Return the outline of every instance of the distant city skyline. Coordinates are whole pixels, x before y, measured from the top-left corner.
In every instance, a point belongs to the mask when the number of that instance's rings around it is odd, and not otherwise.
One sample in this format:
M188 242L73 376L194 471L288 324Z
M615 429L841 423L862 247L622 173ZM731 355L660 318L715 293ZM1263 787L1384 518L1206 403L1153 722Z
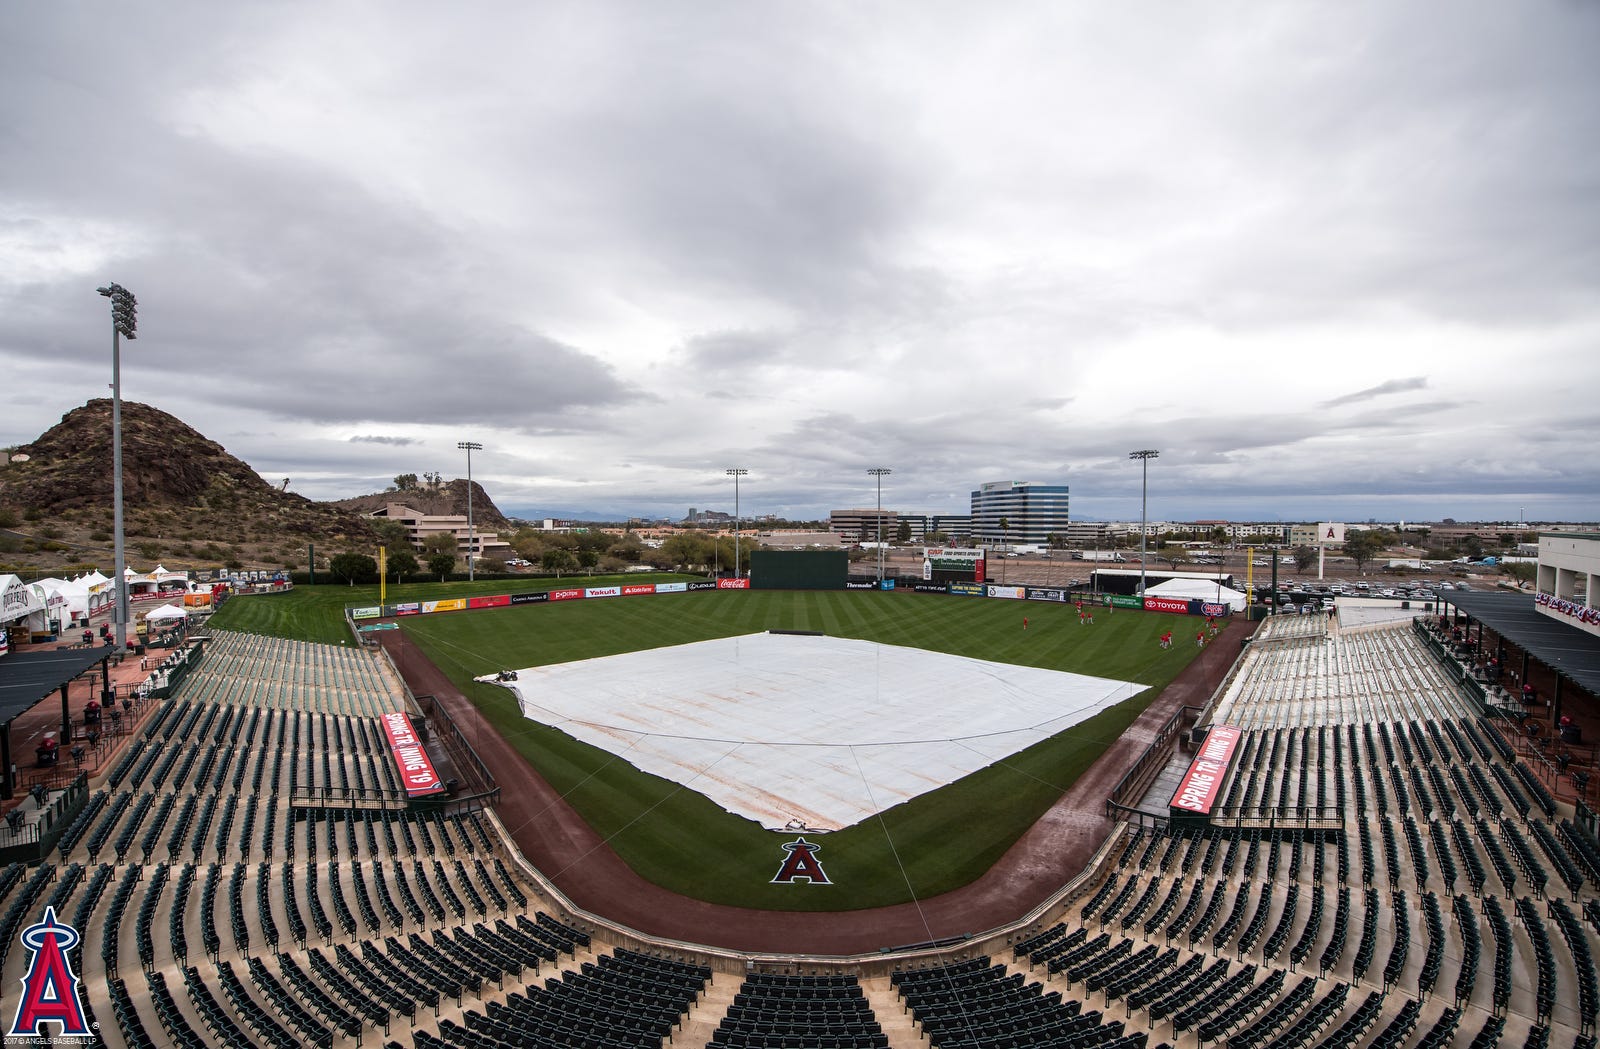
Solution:
M502 505L536 513L670 516L734 501L729 466L748 467L740 498L760 511L809 519L877 496L867 469L883 466L886 504L964 513L972 486L1001 476L1070 486L1075 516L1137 517L1141 474L1128 452L1151 447L1148 515L1269 520L1600 520L1600 352L1600 76L1600 5L1549 0L1259 5L1013 3L1002 18L983 5L807 3L427 3L227 5L133 1L114 5L0 4L0 89L13 101L0 145L0 446L29 441L110 384L110 315L96 289L115 281L138 296L138 338L121 347L121 395L169 411L290 490L321 500L381 491L400 472L466 474L462 443L473 443L473 475Z

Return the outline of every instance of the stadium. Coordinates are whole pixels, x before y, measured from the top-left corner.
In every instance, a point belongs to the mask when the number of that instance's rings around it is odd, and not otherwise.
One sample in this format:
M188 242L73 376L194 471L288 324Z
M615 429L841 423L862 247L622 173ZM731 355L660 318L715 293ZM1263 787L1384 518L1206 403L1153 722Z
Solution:
M0 975L9 1034L113 1046L651 1046L850 1047L1594 1045L1600 870L1587 747L1535 734L1479 657L1512 639L1535 661L1543 651L1479 596L1415 614L1245 617L1205 604L1095 604L1059 589L933 581L894 590L746 589L747 580L685 580L496 592L346 608L339 644L296 639L266 627L298 593L235 597L114 701L87 766L31 775L39 789L13 809L0 876ZM107 673L101 648L33 684L37 699Z

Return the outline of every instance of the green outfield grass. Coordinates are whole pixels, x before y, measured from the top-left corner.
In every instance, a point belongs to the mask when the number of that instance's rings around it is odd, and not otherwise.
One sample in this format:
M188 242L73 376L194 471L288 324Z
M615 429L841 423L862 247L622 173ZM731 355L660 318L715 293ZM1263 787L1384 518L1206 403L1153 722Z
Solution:
M1118 736L1198 652L1193 646L1158 647L1159 633L1194 626L1187 617L1101 610L1093 627L1080 627L1072 606L928 595L864 592L755 592L702 593L547 604L406 619L403 627L499 730L601 833L638 874L678 893L714 902L762 909L837 910L896 904L961 887L982 874ZM795 629L1139 682L1150 687L1137 696L1023 752L845 830L819 836L821 860L835 884L829 887L770 885L792 833L773 832L722 810L698 793L639 771L619 758L523 718L509 692L471 679L503 668L543 665L767 630Z
M276 594L248 595L229 599L209 621L214 628L337 645L351 638L343 616L345 607L379 604L379 589L377 585L361 586L301 586ZM644 580L651 582L698 578L665 573L653 573L644 577L638 575L553 578L544 577L414 584L387 587L388 603L536 591L575 585L596 586Z

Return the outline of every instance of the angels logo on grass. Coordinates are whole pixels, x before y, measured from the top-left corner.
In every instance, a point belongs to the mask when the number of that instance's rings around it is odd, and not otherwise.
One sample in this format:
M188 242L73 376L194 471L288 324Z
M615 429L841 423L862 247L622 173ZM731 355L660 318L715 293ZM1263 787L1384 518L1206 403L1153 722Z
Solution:
M24 930L20 939L33 953L27 970L22 978L23 992L7 1038L18 1037L42 1038L41 1024L52 1022L60 1024L59 1038L89 1039L96 1036L87 1025L79 995L79 980L71 969L66 953L79 942L79 934L73 927L57 921L54 908L46 906L43 921Z
M784 843L781 847L788 854L778 872L772 879L772 884L794 884L803 881L812 884L826 885L832 884L815 855L821 847L798 836L793 842Z

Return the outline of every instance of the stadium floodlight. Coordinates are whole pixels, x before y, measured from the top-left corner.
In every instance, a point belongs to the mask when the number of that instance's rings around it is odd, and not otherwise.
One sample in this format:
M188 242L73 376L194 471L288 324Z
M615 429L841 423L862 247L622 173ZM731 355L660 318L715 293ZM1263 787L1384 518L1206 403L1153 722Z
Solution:
M111 300L113 328L112 430L113 458L114 544L114 569L113 650L118 656L126 652L126 626L128 622L128 599L126 578L120 387L120 338L136 339L137 301L133 293L115 282L97 289L99 294ZM62 738L70 739L70 726L65 726Z
M874 467L867 470L868 474L875 477L877 484L877 513L876 511L878 550L878 578L881 590L884 576L884 546L882 508L881 489L883 477L892 473L892 469L884 467Z
M736 505L735 516L735 578L741 578L740 535L740 526L741 516L739 506L739 479L748 474L749 469L741 467L735 467L724 470L726 474L733 477L735 482Z
M467 451L468 511L468 552L469 582L475 581L475 565L476 541L473 514L473 490L471 460L471 454L473 450L481 451L483 447L481 443L470 441L464 441L457 444L458 449Z
M1147 497L1148 460L1160 456L1156 449L1144 449L1130 452L1129 459L1141 460L1142 470L1140 560L1140 579L1139 594L1142 603L1146 584L1146 545L1147 527L1146 523Z

